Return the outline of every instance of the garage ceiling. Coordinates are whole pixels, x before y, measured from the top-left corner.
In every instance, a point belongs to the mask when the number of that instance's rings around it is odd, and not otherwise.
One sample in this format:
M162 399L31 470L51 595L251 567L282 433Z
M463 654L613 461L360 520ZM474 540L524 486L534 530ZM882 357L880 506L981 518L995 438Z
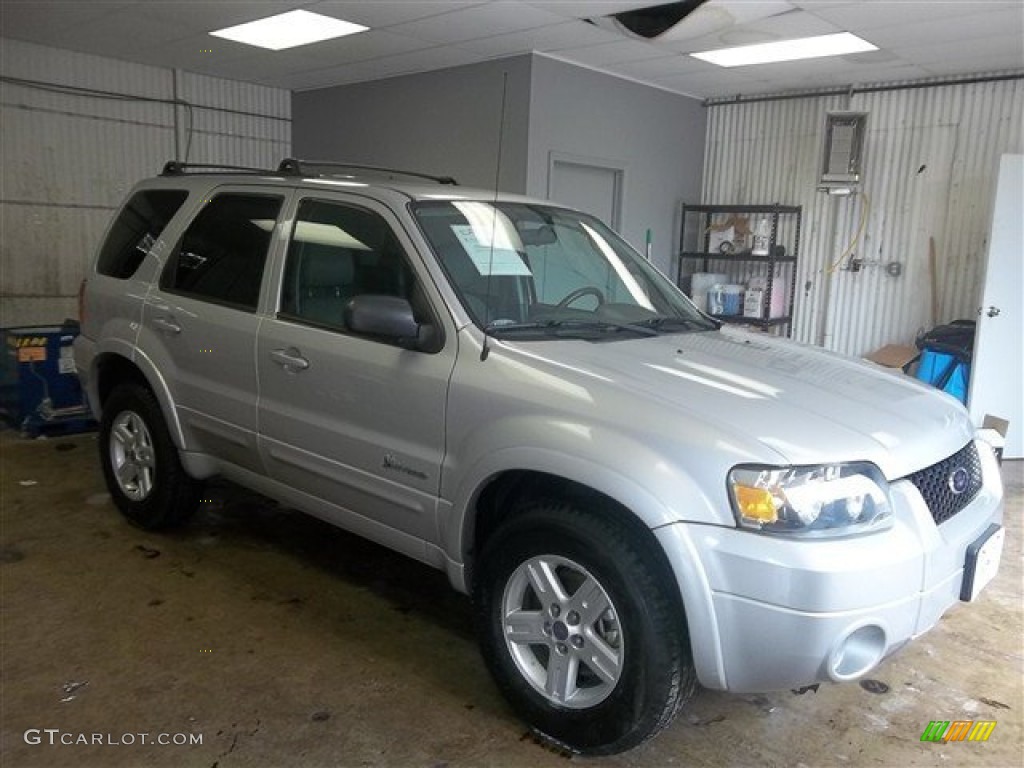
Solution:
M56 47L293 90L303 90L450 67L534 51L688 95L705 98L1020 69L1024 66L1024 2L1020 0L955 0L940 2L909 0L791 0L771 3L777 15L744 22L741 17L761 0L713 0L705 6L705 22L687 28L687 19L672 31L671 40L648 41L583 20L656 4L657 0L635 2L544 0L381 0L305 2L266 0L109 2L105 0L0 0L0 36ZM283 51L262 50L207 35L208 31L299 8L370 26L369 32ZM686 56L692 51L848 31L876 44L878 51L833 58L725 69Z

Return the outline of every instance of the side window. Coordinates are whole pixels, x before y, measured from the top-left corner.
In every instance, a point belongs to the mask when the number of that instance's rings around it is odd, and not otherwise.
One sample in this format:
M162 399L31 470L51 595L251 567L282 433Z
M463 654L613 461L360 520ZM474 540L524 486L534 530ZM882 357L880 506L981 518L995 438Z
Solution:
M98 257L97 270L102 275L124 279L132 277L170 220L186 200L188 193L182 190L149 190L136 193L123 207L112 225Z
M423 296L416 288L414 275L405 258L403 250L387 222L377 214L361 208L325 201L306 199L300 203L286 261L280 308L281 316L331 328L344 329L344 307L355 296L367 294L394 296L409 300L419 315L426 311Z
M282 197L254 194L226 193L214 197L194 219L184 234L163 272L160 285L162 289L194 296L251 310L257 307L261 281L271 238L282 203Z

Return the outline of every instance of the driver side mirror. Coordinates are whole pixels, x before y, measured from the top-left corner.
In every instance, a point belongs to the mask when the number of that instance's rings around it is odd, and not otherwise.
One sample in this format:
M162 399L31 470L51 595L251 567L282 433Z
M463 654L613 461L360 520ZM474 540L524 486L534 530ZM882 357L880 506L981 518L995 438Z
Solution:
M417 323L411 304L401 297L367 294L354 297L345 305L344 318L346 327L354 332L380 338L405 349L426 352L439 352L441 339L434 325Z

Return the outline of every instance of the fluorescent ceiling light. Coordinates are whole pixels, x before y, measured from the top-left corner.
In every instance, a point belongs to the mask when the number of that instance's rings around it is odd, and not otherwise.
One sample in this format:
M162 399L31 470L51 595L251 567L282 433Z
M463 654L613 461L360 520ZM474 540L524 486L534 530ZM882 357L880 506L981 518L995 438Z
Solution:
M210 32L211 35L251 45L274 50L281 50L366 31L368 27L334 18L302 10L295 10L254 21Z
M722 67L732 67L815 58L878 50L876 46L854 35L846 32L760 44L714 50L689 54L694 57Z

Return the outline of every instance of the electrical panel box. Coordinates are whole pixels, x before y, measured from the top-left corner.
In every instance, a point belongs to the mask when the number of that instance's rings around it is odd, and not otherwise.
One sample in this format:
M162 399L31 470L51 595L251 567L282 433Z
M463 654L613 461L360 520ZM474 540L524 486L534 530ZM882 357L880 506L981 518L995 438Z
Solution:
M824 188L847 187L859 184L862 178L863 152L868 112L828 112L825 117L823 149L820 170L820 186Z

